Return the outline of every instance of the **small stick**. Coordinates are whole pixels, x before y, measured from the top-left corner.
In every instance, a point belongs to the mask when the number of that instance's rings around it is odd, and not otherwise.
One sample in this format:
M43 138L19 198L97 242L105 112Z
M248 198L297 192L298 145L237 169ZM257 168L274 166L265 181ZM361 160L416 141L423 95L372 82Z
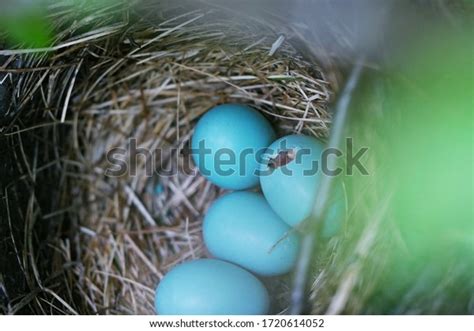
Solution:
M305 312L307 305L307 287L310 269L310 264L313 259L313 254L317 239L317 229L319 224L325 213L329 199L329 195L333 178L330 176L322 176L320 185L318 189L317 196L311 216L303 222L309 224L309 229L303 237L301 248L296 267L291 295L291 302L289 314L294 315L299 315ZM355 89L362 73L363 63L363 57L360 57L354 66L347 82L335 107L335 114L334 123L327 146L336 148L341 145L342 137L347 120L348 109ZM333 157L327 162L336 162ZM327 165L332 169L335 165L331 164Z

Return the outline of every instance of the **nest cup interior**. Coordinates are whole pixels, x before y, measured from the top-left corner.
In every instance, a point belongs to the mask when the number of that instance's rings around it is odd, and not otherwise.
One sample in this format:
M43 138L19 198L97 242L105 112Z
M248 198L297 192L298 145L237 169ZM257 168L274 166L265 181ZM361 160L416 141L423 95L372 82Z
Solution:
M330 121L327 105L332 95L330 85L320 67L304 60L290 44L285 42L269 55L278 36L269 34L267 38L257 39L255 34L240 34L242 27L234 26L235 36L225 30L223 25L209 26L190 25L172 31L177 25L189 22L201 14L194 14L175 21L137 32L136 43L143 45L163 34L162 30L171 32L143 49L136 49L125 43L120 51L132 52L131 58L125 61L105 64L110 71L84 99L89 104L73 106L78 148L73 154L80 156L79 178L71 179L71 188L78 189L77 203L82 231L83 254L82 258L87 276L100 291L89 299L94 302L101 301L106 291L125 291L118 307L127 307L131 313L153 313L153 288L168 269L182 261L207 256L201 235L202 220L208 206L223 192L199 175L187 152L194 125L201 115L214 106L223 103L237 103L249 105L262 112L280 133L304 133L324 138L327 134ZM106 154L116 147L128 152L123 156L130 166L127 173L119 177L108 176L105 169L110 168ZM104 73L104 67L99 65L96 70ZM137 154L133 154L133 143L137 149ZM95 77L100 73L91 73Z
M99 12L95 18L98 30L92 30L85 36L97 36L83 42L77 31L58 36L58 45L74 40L73 45L49 54L24 56L30 66L52 68L46 72L25 74L21 82L25 95L32 83L44 76L35 91L43 95L34 108L42 112L41 123L52 123L41 128L43 137L54 137L56 151L43 156L51 164L44 169L59 174L61 188L51 195L60 203L46 218L59 226L52 243L54 247L50 274L58 272L62 275L54 281L60 289L51 298L51 304L44 302L37 304L57 313L154 314L154 291L158 282L169 269L183 261L209 256L202 242L201 225L207 208L223 191L210 183L196 171L188 151L193 128L200 116L214 106L224 103L236 103L248 105L261 112L272 124L279 134L302 133L326 139L332 118L328 106L337 85L334 72L328 72L313 61L308 60L292 46L291 42L274 32L271 25L253 20L230 24L227 18L207 20L208 13L194 11L154 22L138 19L132 23L128 15L121 24L105 22ZM284 312L288 305L289 283L285 277L266 281L274 297L272 313ZM122 159L129 165L125 173L111 174L110 151L121 151ZM23 302L18 311L33 303Z

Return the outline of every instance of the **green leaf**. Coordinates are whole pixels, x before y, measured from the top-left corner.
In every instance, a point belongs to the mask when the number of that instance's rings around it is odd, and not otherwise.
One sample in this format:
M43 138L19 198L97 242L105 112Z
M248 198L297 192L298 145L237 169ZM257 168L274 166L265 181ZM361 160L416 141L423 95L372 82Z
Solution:
M25 47L37 48L50 46L52 39L52 30L48 21L40 12L31 12L29 13L20 13L4 17L0 17L0 28L5 31L9 42L15 44L20 43L25 45Z

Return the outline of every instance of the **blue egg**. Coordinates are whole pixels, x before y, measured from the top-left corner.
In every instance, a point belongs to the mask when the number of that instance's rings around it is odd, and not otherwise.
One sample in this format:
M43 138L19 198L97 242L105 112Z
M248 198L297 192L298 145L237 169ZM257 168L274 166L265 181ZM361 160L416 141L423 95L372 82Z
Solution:
M340 182L336 182L332 192L331 192L328 203L328 208L322 225L320 234L323 238L327 239L337 234L341 228L346 215L347 208L346 199L342 184Z
M315 203L318 187L322 177L321 163L324 146L320 141L312 137L301 135L289 135L277 140L269 146L260 169L260 184L265 197L272 208L287 224L294 226L310 216ZM345 206L345 202L340 190L335 190L335 199L331 200L323 226L321 234L325 237L329 237L337 233L343 218Z
M237 266L227 262L211 259L202 259L183 263L175 267L162 279L157 288L155 299L155 307L158 314L165 315L263 315L268 313L269 307L269 298L267 290L257 278L247 271Z
M258 185L259 180L257 175L260 158L264 151L276 137L275 133L269 122L258 112L252 108L244 105L232 104L223 104L213 108L203 115L196 125L192 138L192 151L193 159L201 174L216 185L226 189L238 190L250 188Z
M160 195L160 194L164 193L165 189L163 184L161 183L157 183L155 187L154 192L156 195Z
M260 275L273 276L289 272L295 264L299 246L299 237L272 209L261 194L250 192L240 191L225 195L215 201L206 214L203 225L203 233L204 241L211 254L217 258L232 262Z

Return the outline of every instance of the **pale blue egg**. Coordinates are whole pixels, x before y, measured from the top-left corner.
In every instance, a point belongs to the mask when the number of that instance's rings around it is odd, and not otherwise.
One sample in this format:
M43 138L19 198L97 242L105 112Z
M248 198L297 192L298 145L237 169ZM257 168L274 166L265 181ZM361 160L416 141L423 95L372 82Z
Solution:
M256 277L247 271L233 264L223 261L212 259L202 259L179 264L166 274L157 287L155 298L155 307L158 314L163 315L260 315L267 314L269 309L269 297L266 288Z
M163 184L161 183L157 183L154 189L155 196L156 195L162 195L160 194L164 193L165 189Z
M248 106L236 104L223 104L213 108L203 115L196 125L192 138L192 151L193 159L201 174L213 183L225 189L239 190L253 187L258 185L259 180L256 174L260 165L259 158L274 139L276 135L270 124L259 112Z
M320 235L324 238L328 239L328 238L332 237L338 233L342 227L346 216L347 210L346 196L342 185L340 182L336 182L333 189L333 192L331 192L328 203L328 208L321 229Z
M261 194L250 192L241 191L224 195L214 202L206 214L203 224L203 235L206 246L212 255L218 258L232 262L260 275L273 276L287 273L294 267L298 253L299 237L272 209Z
M315 202L318 188L322 175L322 160L324 145L313 137L301 135L289 135L277 140L269 146L260 169L260 184L265 197L272 208L288 225L295 226L311 215ZM339 190L335 190L335 199L332 199L322 229L322 236L327 237L334 235L340 227L344 215L345 201Z

